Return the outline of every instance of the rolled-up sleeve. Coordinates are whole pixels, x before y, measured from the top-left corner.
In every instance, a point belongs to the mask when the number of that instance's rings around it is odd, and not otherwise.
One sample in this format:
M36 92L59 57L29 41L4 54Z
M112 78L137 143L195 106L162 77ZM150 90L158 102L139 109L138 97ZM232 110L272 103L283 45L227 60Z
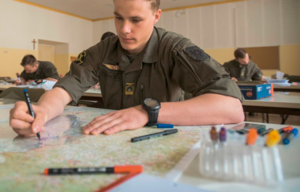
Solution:
M233 97L243 101L243 97L240 90L237 85L230 77L228 73L222 65L213 59L202 50L198 47L190 43L184 43L184 46L177 46L173 51L174 55L173 56L174 60L173 69L173 79L178 82L180 86L185 92L192 93L194 97L197 96L208 93L212 93L224 95Z
M80 53L77 59L71 63L70 70L65 76L65 77L61 79L56 83L54 87L58 87L62 88L68 92L72 98L72 104L76 104L85 91L96 84L99 81L97 73L99 60L101 55L100 50L100 45L98 44L81 53Z

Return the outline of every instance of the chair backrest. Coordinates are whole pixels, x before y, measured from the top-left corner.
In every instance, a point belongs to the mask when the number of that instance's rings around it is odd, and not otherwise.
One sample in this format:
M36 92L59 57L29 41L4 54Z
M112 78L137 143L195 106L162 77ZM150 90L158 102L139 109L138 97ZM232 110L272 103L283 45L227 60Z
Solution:
M46 92L46 90L41 88L33 88L15 87L11 87L6 89L0 94L0 98L15 100L20 101L25 101L25 97L24 94L23 89L27 89L31 102L37 102L42 95Z

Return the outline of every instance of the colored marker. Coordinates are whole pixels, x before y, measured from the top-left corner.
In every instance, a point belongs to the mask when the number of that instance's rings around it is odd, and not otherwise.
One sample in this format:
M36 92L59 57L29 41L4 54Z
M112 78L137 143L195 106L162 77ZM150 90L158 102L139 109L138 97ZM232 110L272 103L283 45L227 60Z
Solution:
M293 130L294 129L290 126L286 127L283 128L279 129L278 130L278 131L280 134L285 133L287 133Z
M213 142L217 142L218 140L218 134L215 127L212 127L210 133L210 137Z
M278 131L273 130L271 131L270 131L267 138L266 145L267 147L271 147L277 145L278 142L280 141L281 137Z
M267 134L268 134L273 130L275 129L272 128L270 128L266 130L259 135L264 136Z
M220 142L226 142L226 131L225 127L222 127L219 133L219 138Z
M257 133L260 135L267 130L266 129L265 127L260 127L262 128L257 129Z
M132 142L136 142L145 140L153 138L162 137L160 136L165 136L176 133L179 131L176 129L171 129L169 130L168 130L161 132L150 134L142 136L132 138L131 141Z
M143 169L142 166L138 165L134 166L135 165L129 165L128 166L124 166L104 167L91 167L71 168L48 168L44 170L44 174L47 175L72 175L91 174L103 174L108 173L106 174L113 173L141 173Z
M19 82L19 86L20 85L22 84L19 73L16 73L17 78Z
M35 115L32 108L28 92L27 93L27 89L24 89L23 91L25 96L25 100L28 107L29 114L34 118L35 118ZM36 134L39 140L40 140L40 134L38 131Z
M174 128L174 125L172 124L157 124L157 128Z
M253 129L249 129L248 135L246 140L246 144L249 145L254 145L258 137L257 130L252 128Z
M284 142L282 143L286 145L289 144L292 139L296 136L297 136L298 132L298 129L295 128L291 131L290 131L286 137L287 138L284 138L282 142Z

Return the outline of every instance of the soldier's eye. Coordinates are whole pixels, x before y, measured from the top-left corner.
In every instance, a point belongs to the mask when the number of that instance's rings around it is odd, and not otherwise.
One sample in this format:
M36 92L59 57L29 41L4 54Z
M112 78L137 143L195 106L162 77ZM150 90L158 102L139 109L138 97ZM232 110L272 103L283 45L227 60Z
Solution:
M133 19L132 21L133 23L137 23L143 20L137 19Z

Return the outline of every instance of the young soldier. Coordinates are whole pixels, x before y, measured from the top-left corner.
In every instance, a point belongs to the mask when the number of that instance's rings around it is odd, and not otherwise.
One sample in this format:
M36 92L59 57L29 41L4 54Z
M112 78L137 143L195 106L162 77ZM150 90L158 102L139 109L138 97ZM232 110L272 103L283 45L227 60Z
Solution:
M121 109L98 117L84 127L84 134L111 134L128 129L134 129L157 123L171 123L177 125L196 125L230 123L240 123L244 118L241 102L243 98L235 82L231 80L228 74L222 66L183 36L160 29L154 27L161 15L159 7L160 0L114 0L115 25L118 36L106 39L79 54L78 59L71 64L70 71L63 79L59 80L53 89L42 96L37 105L32 106L37 118L33 119L27 112L27 105L23 102L18 102L11 111L10 124L19 135L32 135L42 129L47 121L61 114L68 103L76 103L86 89L94 85L99 81L103 97L104 104L107 109ZM192 93L194 98L182 102L182 89L186 92Z
M24 84L30 84L31 81L34 82L45 80L57 81L59 78L56 67L50 62L46 61L37 61L35 57L32 55L25 55L22 60L21 65L22 65L24 69L20 76L21 82L17 81L17 84L21 83Z
M257 66L256 64L251 61L250 57L247 52L243 49L241 48L237 48L234 53L235 59L228 62L224 64L225 69L227 70L234 81L252 81L250 80L263 81L264 77L261 71Z

